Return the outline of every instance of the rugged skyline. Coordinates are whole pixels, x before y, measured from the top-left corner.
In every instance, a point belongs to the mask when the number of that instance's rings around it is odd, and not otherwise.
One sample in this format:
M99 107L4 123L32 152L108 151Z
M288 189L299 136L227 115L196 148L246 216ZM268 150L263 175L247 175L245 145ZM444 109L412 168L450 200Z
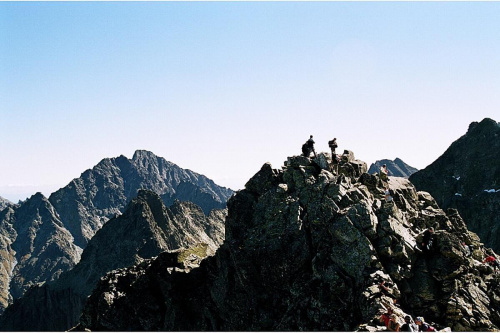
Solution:
M288 156L300 153L301 144L313 133L319 151L328 151L327 141L337 136L340 150L350 149L368 164L382 158L398 158L421 170L440 156L455 139L467 130L468 123L486 118L498 119L500 64L497 60L500 55L500 2L89 2L0 2L0 130L3 140L0 168L0 196L16 202L40 191L47 197L106 156L131 156L136 149L149 150L187 169L196 170L223 186L238 190L265 161L278 168Z

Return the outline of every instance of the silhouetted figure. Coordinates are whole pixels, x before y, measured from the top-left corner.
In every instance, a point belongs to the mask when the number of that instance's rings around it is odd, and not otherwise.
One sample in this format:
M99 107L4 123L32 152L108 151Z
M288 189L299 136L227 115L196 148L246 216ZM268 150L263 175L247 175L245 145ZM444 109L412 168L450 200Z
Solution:
M336 140L337 140L335 137L334 139L329 141L328 143L331 150L332 158L333 160L333 156L336 154L335 150L338 146Z
M435 228L431 227L424 232L423 237L422 244L422 248L424 252L430 252L433 246L433 237L434 229Z
M313 136L314 135L310 135L310 137L307 141L302 147L302 151L304 156L309 158L312 151L313 154L314 152L314 156L316 159L316 153L314 147L315 141L314 143Z

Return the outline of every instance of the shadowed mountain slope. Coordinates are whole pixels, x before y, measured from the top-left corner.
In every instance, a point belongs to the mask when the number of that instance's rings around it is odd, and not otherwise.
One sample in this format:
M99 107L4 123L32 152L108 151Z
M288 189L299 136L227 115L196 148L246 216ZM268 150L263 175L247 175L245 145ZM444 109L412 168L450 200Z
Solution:
M0 268L0 310L4 309L12 299L19 297L32 285L42 282L57 279L61 273L70 269L79 261L82 250L73 243L73 237L65 227L49 201L41 193L37 193L20 205L12 206L0 212L0 256L2 264Z
M466 223L469 229L477 233L486 245L500 252L500 124L493 120L487 118L479 122L470 123L467 133L451 144L449 148L439 158L426 168L412 175L410 179L418 189L429 192L443 208L456 208Z
M137 150L131 160L123 156L104 159L93 168L82 173L81 177L73 179L67 186L55 192L47 199L38 194L27 200L0 210L0 313L15 299L21 296L30 285L52 280L61 273L70 269L79 261L82 250L93 236L109 219L121 214L130 200L134 198L140 189L149 189L158 194L167 205L173 204L176 200L190 201L200 207L207 216L214 209L224 209L232 190L217 185L205 176L183 169L148 151ZM219 237L221 230L209 229L210 237Z
M81 261L71 270L61 275L58 280L30 289L24 296L13 303L0 318L0 330L13 331L60 331L69 329L76 324L86 298L91 292L98 280L108 272L117 269L140 263L145 259L155 256L164 251L198 246L198 252L207 255L212 255L224 239L224 226L225 210L213 210L209 216L205 216L201 208L191 203L176 201L171 208L166 208L158 195L150 191L140 191L138 197L131 201L123 215L112 219L101 228L88 244L82 255Z

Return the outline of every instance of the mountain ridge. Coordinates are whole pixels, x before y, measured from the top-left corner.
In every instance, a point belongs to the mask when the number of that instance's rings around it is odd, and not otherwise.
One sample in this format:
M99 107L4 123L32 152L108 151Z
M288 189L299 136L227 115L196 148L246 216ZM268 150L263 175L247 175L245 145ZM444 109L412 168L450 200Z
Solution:
M66 186L56 191L46 198L40 193L16 205L12 205L0 212L0 314L16 298L22 295L28 286L56 278L62 272L70 269L79 261L82 250L98 230L110 219L121 214L131 200L136 197L139 190L148 188L159 194L163 201L170 207L177 201L194 201L208 216L213 209L218 210L226 207L226 201L233 192L227 188L219 186L205 176L179 167L175 164L144 150L137 150L131 160L122 155L115 158L105 158L92 168L84 171L79 178L75 178ZM59 235L47 231L38 234L35 247L27 230L20 233L19 229L32 224L32 232L45 227L39 220L39 209L33 205L35 201L44 206L45 217L42 221L54 226L54 232L58 231ZM32 269L43 262L36 259L42 252L39 248L45 244L59 244L60 250L52 249L53 259L45 257L44 269ZM215 237L221 232L216 227L210 234ZM32 210L29 214L25 213L29 206ZM55 271L49 275L49 268ZM54 241L60 239L59 243Z
M378 160L374 163L371 164L369 168L368 173L372 174L374 173L378 173L383 165L386 164L388 171L388 175L390 176L403 177L407 178L418 170L418 169L410 166L403 161L399 158L397 158L393 161L388 159Z
M200 251L208 255L213 255L224 239L224 225L225 211L212 210L210 216L206 216L199 206L192 203L177 201L168 209L157 194L151 191L140 190L137 197L131 200L123 214L112 219L101 228L91 240L83 252L81 260L72 270L62 273L59 279L30 289L24 296L14 301L0 317L0 326L2 331L18 330L29 331L56 331L67 330L76 324L86 299L99 279L108 272L140 263L165 251L171 251L203 245ZM213 239L206 233L209 228Z
M479 122L472 122L466 133L452 143L448 149L435 161L427 167L412 175L410 179L418 189L427 191L435 197L440 206L455 208L459 211L470 229L478 234L483 242L497 251L500 251L500 218L498 214L500 209L500 189L500 124L491 118L486 118Z

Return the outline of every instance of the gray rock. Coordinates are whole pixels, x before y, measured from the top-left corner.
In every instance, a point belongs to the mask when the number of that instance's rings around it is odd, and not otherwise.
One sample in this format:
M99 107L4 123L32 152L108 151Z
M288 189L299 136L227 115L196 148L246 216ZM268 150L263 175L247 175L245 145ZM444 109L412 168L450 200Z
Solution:
M435 161L424 169L412 175L410 179L420 191L429 192L436 200L437 204L445 210L449 208L457 209L471 231L477 233L485 244L496 251L500 251L500 214L498 214L500 207L500 124L491 119L486 118L480 122L471 122L467 133L452 143L448 149Z
M0 211L1 211L8 207L13 205L13 203L6 199L0 196Z
M64 226L53 206L41 193L37 193L20 205L7 208L0 213L0 259L2 263L0 273L0 314L13 299L20 297L30 287L42 282L56 280L61 273L70 269L80 260L82 249L73 244L73 237Z
M9 306L0 319L1 330L44 331L61 331L69 329L76 324L86 299L99 279L109 272L136 264L142 265L144 260L157 256L163 252L195 247L191 252L181 251L184 255L181 261L187 266L192 265L197 266L201 258L212 255L224 240L224 221L226 214L225 210L213 210L209 216L205 215L201 208L191 203L176 201L170 208L166 208L158 195L149 191L140 191L138 197L132 200L123 214L112 219L97 232L83 252L80 262L71 270L62 274L59 279L31 289L22 297Z
M205 176L183 169L150 152L137 150L131 160L123 156L104 159L93 168L82 173L81 177L74 179L65 187L55 192L47 199L38 194L27 200L0 210L0 315L8 304L23 294L30 286L56 279L61 273L70 269L78 262L82 250L97 231L110 219L121 214L127 205L137 194L140 189L149 189L160 195L165 204L170 205L177 201L190 201L200 207L206 215L212 214L219 217L233 191L217 185ZM220 234L223 234L223 226L207 226L209 238L220 241Z
M218 186L211 180L204 176L191 171L183 169L172 163L147 151L137 150L131 160L123 156L104 159L92 169L88 170L65 187L52 194L49 199L56 209L65 225L75 238L75 244L83 248L99 228L108 220L121 212L129 201L137 195L137 191L141 189L148 189L160 195L164 201L166 205L171 205L175 200L190 201L198 205L208 214L213 209L221 209L226 207L227 199L232 195L232 190Z
M462 242L474 244L480 257L486 252L476 235L466 229L457 211L444 211L434 206L432 197L418 193L409 180L397 179L388 183L395 196L393 202L381 204L379 181L361 174L353 165L354 155L348 152L340 163L340 169L355 171L334 175L314 160L297 157L289 158L282 172L274 172L268 164L254 177L247 188L236 193L228 202L228 216L226 220L226 239L215 255L202 261L199 267L191 270L180 268L158 257L145 265L136 265L110 274L99 282L86 304L77 329L105 330L258 331L330 331L379 330L379 315L396 300L395 312L401 322L406 314L423 316L439 329L464 330L498 330L500 323L498 277L484 265L465 255ZM424 228L435 226L435 245L431 253L423 253L418 247ZM457 299L459 306L454 311L451 306ZM384 281L387 290L379 286Z

